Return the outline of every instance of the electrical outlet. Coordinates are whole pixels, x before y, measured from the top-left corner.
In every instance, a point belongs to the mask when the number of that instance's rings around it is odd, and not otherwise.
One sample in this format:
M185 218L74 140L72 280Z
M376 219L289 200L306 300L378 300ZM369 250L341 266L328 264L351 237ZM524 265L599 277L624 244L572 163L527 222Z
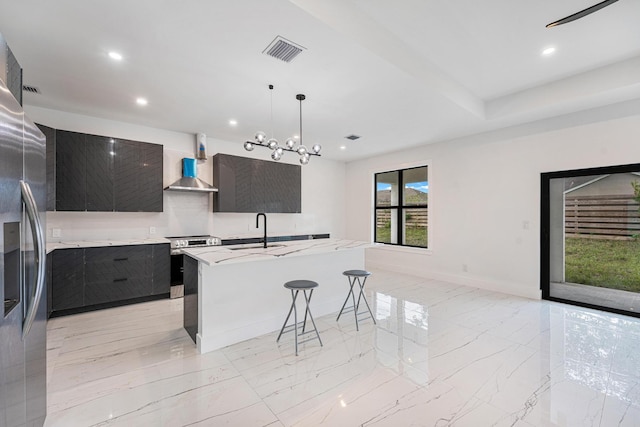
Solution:
M52 231L52 236L53 238L57 238L61 237L61 229L59 228L53 228Z
M149 234L155 234L156 232L156 227L152 226L150 226L149 229Z

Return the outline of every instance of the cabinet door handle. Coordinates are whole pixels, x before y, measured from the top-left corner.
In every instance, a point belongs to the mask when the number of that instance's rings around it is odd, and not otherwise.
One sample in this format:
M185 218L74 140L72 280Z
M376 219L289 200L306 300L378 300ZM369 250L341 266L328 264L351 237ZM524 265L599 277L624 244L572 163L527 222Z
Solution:
M118 279L114 279L113 282L123 282L129 280L126 278L122 278Z
M126 258L115 258L114 261L123 261L128 260L128 257L124 257Z

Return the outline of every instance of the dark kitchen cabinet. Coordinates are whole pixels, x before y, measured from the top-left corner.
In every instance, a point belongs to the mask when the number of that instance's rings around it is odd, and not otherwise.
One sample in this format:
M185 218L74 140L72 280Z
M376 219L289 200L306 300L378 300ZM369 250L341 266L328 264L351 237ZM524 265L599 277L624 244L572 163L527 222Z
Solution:
M42 131L46 139L46 169L47 191L46 211L51 211L55 210L56 182L55 168L56 160L56 152L55 148L56 132L53 128L39 124L38 123L38 128Z
M7 75L6 83L7 87L19 104L23 106L23 70L10 48L6 45L6 59Z
M53 252L49 252L46 257L46 276L47 298L47 319L51 315L52 309L52 287L51 289L53 274Z
M85 178L86 184L85 209L88 211L114 211L114 161L115 153L114 140L111 138L93 135L85 135L86 153L85 162L86 174Z
M139 211L152 212L163 212L163 194L162 177L163 155L161 145L144 143L134 141L118 140L116 144L115 169L115 210L122 212L135 212Z
M84 305L84 249L57 249L52 254L52 266L51 287L50 285L52 311L56 311L81 307Z
M85 249L85 306L130 299L150 295L152 288L151 265L152 248L148 245L141 245L137 246L126 246L91 248Z
M87 311L95 309L169 295L170 269L170 244L154 244L152 245L135 245L100 247L77 249L60 249L53 251L51 259L51 269L52 273L50 282L51 310L54 314L68 314L80 311Z
M301 170L300 166L222 154L216 154L213 158L213 184L220 190L214 194L213 212L255 212L278 213L301 213Z
M163 146L161 145L61 130L55 130L51 139L45 131L47 138L47 168L48 190L47 210L70 211L86 211L163 212L163 187L162 183L163 165ZM40 129L52 129L45 126L39 125Z
M55 178L56 183L55 187L56 193L55 197L56 203L56 210L65 211L86 211L86 147L84 134L67 131L57 130L56 133Z
M171 268L170 244L157 244L152 246L153 251L152 258L153 263L152 268L153 283L152 290L152 295L164 294L170 292Z
M139 195L140 207L142 211L149 212L163 212L163 145L144 143L138 143L141 149L141 161L139 178L141 191Z

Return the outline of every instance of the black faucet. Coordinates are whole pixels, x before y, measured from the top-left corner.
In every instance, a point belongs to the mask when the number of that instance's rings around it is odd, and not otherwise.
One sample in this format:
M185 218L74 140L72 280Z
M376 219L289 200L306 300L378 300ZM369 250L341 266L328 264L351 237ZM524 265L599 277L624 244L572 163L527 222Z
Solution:
M261 215L264 219L264 228L263 247L267 249L267 218L265 213L258 213L256 217L256 228L260 227L259 226L259 218Z

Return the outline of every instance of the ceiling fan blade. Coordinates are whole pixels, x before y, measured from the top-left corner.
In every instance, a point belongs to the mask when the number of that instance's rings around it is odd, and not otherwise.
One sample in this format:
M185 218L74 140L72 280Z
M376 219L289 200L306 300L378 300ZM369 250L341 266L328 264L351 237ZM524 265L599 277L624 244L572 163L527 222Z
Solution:
M605 0L600 3L578 12L556 21L546 25L546 28L548 28L567 23L578 19L597 11L618 1L619 0Z

